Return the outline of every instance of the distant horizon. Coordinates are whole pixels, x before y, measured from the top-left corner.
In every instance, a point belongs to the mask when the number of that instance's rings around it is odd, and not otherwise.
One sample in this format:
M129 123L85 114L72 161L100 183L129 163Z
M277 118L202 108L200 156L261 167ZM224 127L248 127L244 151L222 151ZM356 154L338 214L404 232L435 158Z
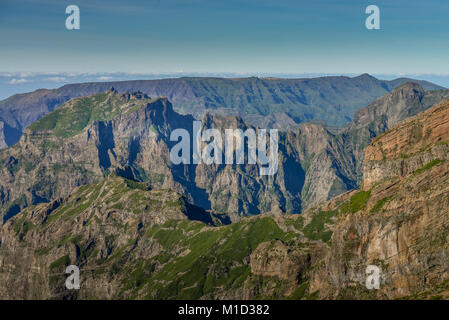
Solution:
M262 72L258 73L248 73L192 72L164 72L142 73L115 72L23 72L0 72L0 100L3 100L15 94L27 93L40 89L55 89L67 84L83 83L90 82L111 82L141 80L151 80L176 79L186 77L194 77L239 78L247 78L251 77L289 79L307 79L323 77L348 77L353 78L364 74L368 74L380 80L392 80L402 78L410 78L416 80L428 81L445 88L449 88L449 75L437 74L371 74L366 72L356 73L266 73Z

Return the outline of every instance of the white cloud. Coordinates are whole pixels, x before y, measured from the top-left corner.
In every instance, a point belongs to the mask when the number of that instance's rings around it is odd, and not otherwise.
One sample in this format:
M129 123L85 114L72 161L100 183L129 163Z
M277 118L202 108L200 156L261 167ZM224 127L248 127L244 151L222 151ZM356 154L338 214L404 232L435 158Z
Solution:
M0 76L5 77L13 77L16 75L13 73L2 72L1 71Z
M31 82L31 80L23 79L18 79L14 78L12 79L7 83L10 84L22 84L26 83Z
M48 77L50 78L45 78L44 80L52 82L62 82L66 81L66 78L64 77Z
M107 76L101 76L97 78L97 80L104 81L108 81L113 79L113 77Z
M21 78L33 77L31 76L35 75L35 73L29 72L20 72L19 75Z

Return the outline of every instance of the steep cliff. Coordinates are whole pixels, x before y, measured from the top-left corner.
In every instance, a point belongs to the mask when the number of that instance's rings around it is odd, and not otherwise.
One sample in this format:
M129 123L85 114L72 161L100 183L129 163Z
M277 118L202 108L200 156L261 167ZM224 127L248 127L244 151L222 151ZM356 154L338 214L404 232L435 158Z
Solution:
M138 138L145 140L149 149L145 160L155 175L168 169L162 165L168 156L158 146L158 128L163 132L168 129L159 126L169 118L171 124L178 126L181 117L172 111L171 106L165 98L151 100L141 94L127 95L111 90L101 94L73 100L53 113L30 126L25 132L19 143L12 147L4 150L0 153L1 175L0 187L2 210L5 220L28 205L47 202L70 193L75 187L89 183L97 182L115 168L123 168L134 162L137 152L134 147ZM156 183L154 176L150 176L147 180Z
M330 249L321 268L316 270L311 283L311 291L318 290L323 298L447 298L449 291L448 285L449 265L447 260L449 239L447 229L449 222L448 145L449 137L449 99L440 104L416 116L406 120L375 140L366 149L363 171L363 189L347 195L348 200L339 199L330 209L337 213L338 220L334 226ZM369 265L377 265L381 270L380 290L366 290L365 285L366 276L365 269Z
M354 161L350 167L353 173L351 177L359 181L361 180L364 155L366 146L370 144L371 140L392 128L401 121L407 118L426 110L445 99L449 98L449 90L444 90L428 91L418 84L411 82L407 82L394 89L391 93L377 99L366 107L357 111L352 122L345 127L339 134L345 145L345 154L352 157Z
M4 127L5 127L5 123L2 121L0 121L0 149L3 149L7 147L8 146L6 142L5 132Z
M192 138L193 117L176 113L166 98L151 99L142 93L121 94L112 89L103 93L72 100L27 128L19 143L0 152L0 190L1 212L4 222L27 206L50 201L69 194L75 187L97 182L110 173L116 171L128 178L140 181L146 181L157 187L170 188L186 195L190 202L203 208L227 215L235 220L242 216L279 210L285 212L300 213L302 208L326 198L332 185L323 184L312 174L305 174L310 166L310 173L317 169L326 180L341 180L329 154L335 157L340 149L332 143L333 135L323 128L315 125L305 125L296 131L279 136L279 171L273 176L261 176L259 172L260 164L207 164L175 165L169 160L170 149L174 144L170 139L170 133L177 129L186 129ZM226 129L244 129L251 128L238 117L228 117L206 114L201 121L201 129L218 128L223 134ZM318 168L315 157L328 167ZM319 192L313 193L310 188L318 188ZM348 185L341 188L346 191Z

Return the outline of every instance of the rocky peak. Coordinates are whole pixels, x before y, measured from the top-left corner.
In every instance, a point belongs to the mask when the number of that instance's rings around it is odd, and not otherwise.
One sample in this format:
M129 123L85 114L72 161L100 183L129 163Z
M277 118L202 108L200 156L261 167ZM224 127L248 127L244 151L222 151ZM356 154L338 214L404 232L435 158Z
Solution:
M240 128L243 129L247 127L247 126L244 122L241 117L237 116L227 116L215 114L206 111L202 119L202 123L205 128L213 128L232 129Z
M365 80L365 81L367 80L374 81L378 81L378 79L371 75L367 73L364 73L360 75L354 78L356 79Z
M406 96L411 93L416 94L424 94L426 90L419 84L415 82L411 81L408 81L392 90L392 94L394 95L398 95L399 94L405 97Z
M140 91L136 91L131 93L129 92L128 92L121 94L121 98L125 101L127 102L131 100L138 100L147 99L151 99L148 95Z
M317 153L321 151L329 145L332 135L326 128L319 124L311 123L308 123L299 125L297 133L298 133L299 138L305 142L304 146L308 153Z
M408 82L395 89L390 93L377 99L370 105L357 111L352 122L346 129L346 131L352 129L365 126L382 116L387 119L389 125L394 125L396 121L401 120L404 118L403 114L407 114L407 110L419 104L426 92L418 83Z

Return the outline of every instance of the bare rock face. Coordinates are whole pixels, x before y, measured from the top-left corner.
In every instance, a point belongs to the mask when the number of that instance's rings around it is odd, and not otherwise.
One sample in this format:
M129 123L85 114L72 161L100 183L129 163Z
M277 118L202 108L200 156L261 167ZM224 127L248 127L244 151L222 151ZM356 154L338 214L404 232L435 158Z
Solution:
M282 241L276 240L271 240L273 241L261 243L251 255L250 258L250 265L252 274L264 277L275 277L286 282L284 295L288 296L293 292L304 279L313 262L311 253L292 248L286 245Z
M354 186L344 177L348 173L346 161L334 161L343 150L341 141L322 126L311 124L304 125L279 137L279 171L274 177L260 176L258 165L173 165L169 158L170 148L174 143L170 141L170 133L175 129L182 128L192 132L193 117L176 113L166 98L151 99L140 92L120 94L115 90L109 90L99 94L71 100L57 110L36 122L26 129L19 143L0 152L0 199L1 203L0 214L5 221L30 205L51 201L56 198L66 196L76 187L97 182L117 169L126 177L184 193L191 203L227 216L235 221L248 214L259 214L278 210L282 212L299 213L304 209L317 204ZM202 121L202 129L217 128L221 130L239 128L243 130L251 128L238 117L228 117L206 114Z
M331 209L338 213L338 220L334 226L330 249L322 267L315 270L311 283L311 291L320 291L320 296L328 298L370 298L391 299L407 297L414 298L447 298L449 290L446 284L449 276L449 264L447 258L449 251L449 236L447 230L449 223L448 180L449 174L447 142L448 138L449 101L445 101L435 107L401 123L373 142L366 150L364 170L363 190L353 192L348 200L339 199ZM368 290L365 286L366 276L365 271L368 265L375 265L381 269L381 281L379 290Z
M1 211L4 221L29 205L48 201L68 194L78 186L99 181L107 172L126 165L128 159L135 160L133 145L136 135L148 143L144 146L150 150L147 154L150 158L142 160L156 167L167 161L157 143L157 136L150 129L146 119L153 119L155 124L167 116L167 109L171 107L166 99L146 100L134 95L131 100L128 96L109 91L101 95L72 101L49 117L27 129L18 144L3 151L0 156L2 164L0 190L2 190ZM90 120L81 112L92 112L105 112L98 121ZM175 124L177 119L173 116ZM53 118L58 121L53 123Z
M449 138L449 114L447 113L448 101L445 101L440 104L425 112L409 119L400 124L386 134L375 140L371 145L367 147L365 157L363 186L368 188L378 181L393 176L405 176L436 159L448 159L448 148L446 142Z
M293 263L292 258L294 257L289 257L289 251L288 247L278 240L261 243L251 255L250 259L251 271L253 274L267 276L276 276L282 279L291 280L295 280L298 276L299 270L299 266Z
M344 154L348 157L354 159L352 163L349 167L352 172L351 178L361 183L363 171L365 149L371 142L375 138L394 127L395 125L404 120L428 109L445 99L449 98L449 91L445 90L431 91L425 90L418 83L408 82L396 88L390 93L377 99L366 107L357 111L352 122L345 127L339 134L344 142L345 150Z
M2 121L0 121L0 149L3 149L7 147L6 139L4 129L4 122Z
M312 287L326 297L364 298L387 298L391 299L412 296L427 290L433 291L435 287L445 282L449 274L449 266L447 262L448 246L447 226L449 222L449 213L447 199L447 187L448 169L446 164L412 178L408 181L396 180L377 186L371 190L372 195L363 210L355 214L351 214L336 224L332 238L332 246L325 262L326 267L316 273ZM365 286L366 277L365 270L368 265L377 265L381 270L381 284L379 290L368 291ZM381 210L379 204L383 204Z

